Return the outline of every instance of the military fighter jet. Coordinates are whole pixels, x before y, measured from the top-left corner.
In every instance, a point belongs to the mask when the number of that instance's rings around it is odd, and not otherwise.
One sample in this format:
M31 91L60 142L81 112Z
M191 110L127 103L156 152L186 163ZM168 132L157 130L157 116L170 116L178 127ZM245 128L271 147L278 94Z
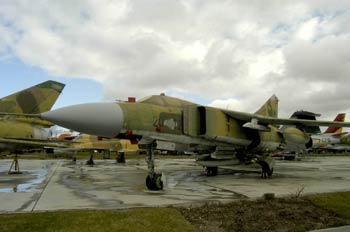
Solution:
M273 171L273 161L269 155L273 150L283 149L286 142L305 144L311 140L310 136L302 130L302 126L350 126L350 123L293 119L287 119L277 118L278 108L278 98L274 95L254 114L199 105L188 101L161 94L144 98L136 102L92 103L69 106L41 114L42 118L61 126L81 132L98 136L122 138L138 141L140 148L147 148L148 168L148 174L146 180L147 187L151 190L159 190L163 188L161 174L156 173L154 169L154 149L165 150L189 151L197 153L199 158L199 163L206 166L209 174L215 175L220 165L255 162L261 165L263 176L271 175ZM278 125L298 125L298 127L286 127L283 132L279 132Z
M62 91L65 85L61 83L53 81L47 81L31 87L0 99L0 151L8 151L16 154L20 153L25 149L29 149L47 146L53 146L53 143L49 143L48 138L51 136L49 127L53 126L53 124L47 121L27 116L25 114L35 114L50 110L53 105ZM18 172L18 166L17 155L14 161L16 172Z
M35 114L44 112L50 110L54 104L61 93L65 86L64 84L50 80L20 91L0 99L0 112L12 113L25 114Z

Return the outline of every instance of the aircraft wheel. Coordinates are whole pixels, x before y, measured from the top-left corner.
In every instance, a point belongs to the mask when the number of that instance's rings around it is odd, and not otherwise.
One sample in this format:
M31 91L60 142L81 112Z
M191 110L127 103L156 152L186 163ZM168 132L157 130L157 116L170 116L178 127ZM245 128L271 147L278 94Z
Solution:
M155 174L155 185L156 189L154 190L162 190L163 188L163 182L161 178L162 176L162 174Z
M163 181L161 180L162 174L159 174L155 173L153 177L152 177L148 175L146 178L146 185L148 189L154 191L158 191L163 189Z
M218 173L218 167L206 167L206 175L209 176L216 176Z
M146 181L146 185L149 190L153 190L154 186L153 181L152 183L152 178L148 175L147 174Z
M94 161L91 159L90 159L86 161L86 165L94 165Z

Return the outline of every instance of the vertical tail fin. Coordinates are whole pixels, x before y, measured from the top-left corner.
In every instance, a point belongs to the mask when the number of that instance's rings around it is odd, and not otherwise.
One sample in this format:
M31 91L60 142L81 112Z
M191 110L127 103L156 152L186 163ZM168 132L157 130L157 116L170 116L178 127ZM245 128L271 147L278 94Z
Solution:
M274 94L260 107L261 108L254 113L256 114L264 116L272 117L277 118L278 116L278 98Z
M0 99L0 112L15 113L37 114L42 112L49 111L52 107L65 86L64 84L50 80L31 87L21 91L15 93Z
M323 133L342 133L342 127L338 127L332 126L330 127L328 127L326 131ZM345 118L345 113L339 113L334 120L335 121L337 121L344 122Z

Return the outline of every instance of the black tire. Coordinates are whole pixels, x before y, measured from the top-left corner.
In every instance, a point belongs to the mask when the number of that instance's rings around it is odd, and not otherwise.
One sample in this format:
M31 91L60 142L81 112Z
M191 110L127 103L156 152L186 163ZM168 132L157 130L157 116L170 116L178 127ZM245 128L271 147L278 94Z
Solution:
M154 190L154 182L153 182L151 177L148 175L147 174L146 181L146 185L149 190Z
M218 173L218 167L206 167L206 175L209 176L216 176Z
M147 174L146 181L146 185L148 189L154 191L158 191L163 189L163 181L161 180L162 174L156 174L158 173L154 174L153 178L152 178L148 175Z

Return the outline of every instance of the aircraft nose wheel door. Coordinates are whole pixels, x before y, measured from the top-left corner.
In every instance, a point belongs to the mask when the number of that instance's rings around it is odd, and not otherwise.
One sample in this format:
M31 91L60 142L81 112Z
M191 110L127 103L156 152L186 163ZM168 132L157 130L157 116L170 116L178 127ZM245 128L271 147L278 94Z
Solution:
M163 189L163 182L161 178L162 176L162 174L158 173L155 172L154 167L154 149L156 145L155 143L152 143L148 145L147 152L147 160L148 170L148 174L146 178L146 185L149 190L157 191Z

